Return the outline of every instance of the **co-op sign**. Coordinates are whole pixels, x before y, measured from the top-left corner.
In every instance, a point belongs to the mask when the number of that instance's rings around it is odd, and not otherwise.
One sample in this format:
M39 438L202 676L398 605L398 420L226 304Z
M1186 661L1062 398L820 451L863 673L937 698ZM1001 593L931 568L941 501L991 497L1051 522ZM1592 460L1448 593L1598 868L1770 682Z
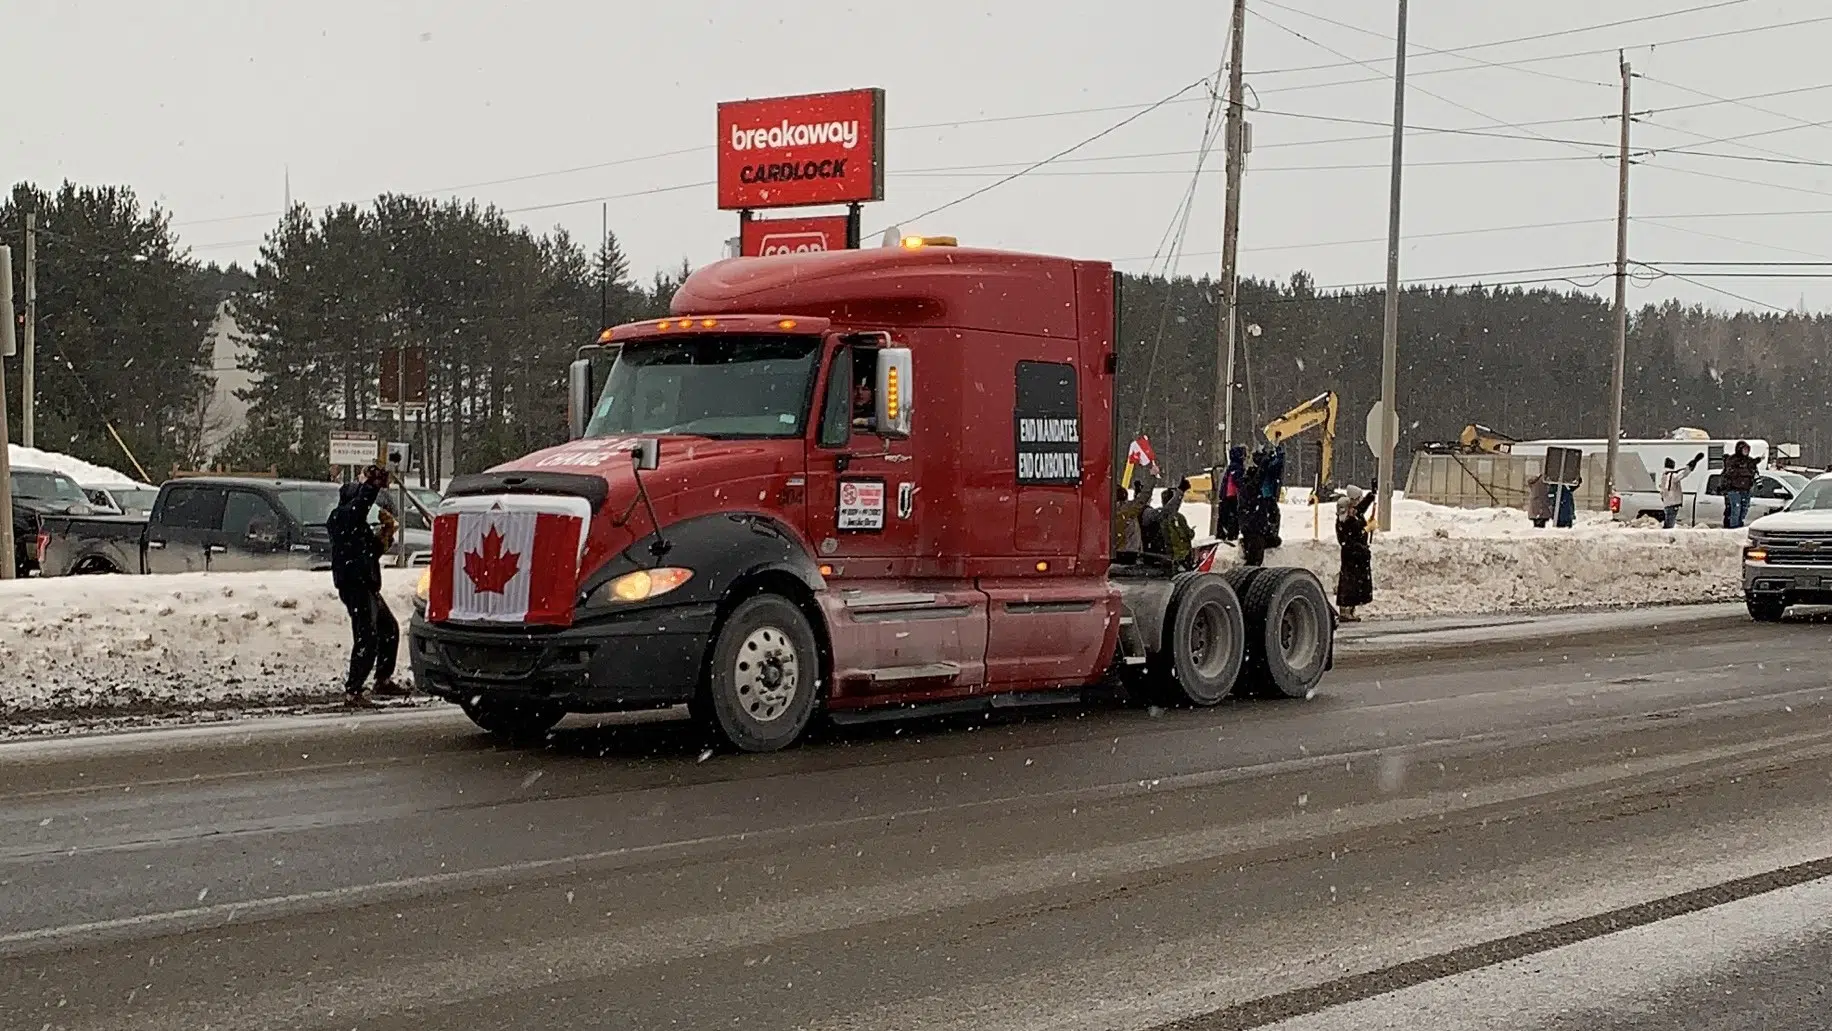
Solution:
M870 202L883 199L883 90L871 89L728 102L718 105L718 201L720 209L733 210Z

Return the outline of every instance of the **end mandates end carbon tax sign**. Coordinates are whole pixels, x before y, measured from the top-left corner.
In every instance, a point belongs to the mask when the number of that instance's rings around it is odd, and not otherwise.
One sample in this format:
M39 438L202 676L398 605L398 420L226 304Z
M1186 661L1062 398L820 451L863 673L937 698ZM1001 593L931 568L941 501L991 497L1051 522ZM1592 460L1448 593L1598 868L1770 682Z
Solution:
M719 208L723 211L879 201L883 196L884 90L872 89L726 102L718 105L717 178Z

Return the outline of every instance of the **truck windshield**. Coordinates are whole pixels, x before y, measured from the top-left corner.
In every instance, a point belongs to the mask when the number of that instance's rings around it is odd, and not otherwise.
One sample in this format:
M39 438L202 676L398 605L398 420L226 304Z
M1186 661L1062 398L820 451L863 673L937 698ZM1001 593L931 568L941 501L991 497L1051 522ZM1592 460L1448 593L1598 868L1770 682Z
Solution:
M629 343L622 348L587 427L587 437L633 434L686 434L710 437L792 437L801 435L809 407L820 342L819 337L746 334L709 334Z
M86 505L90 503L86 494L73 480L60 474L33 470L13 470L10 478L12 491L15 496L35 500L68 502Z
M1787 511L1832 510L1832 479L1816 479L1808 484L1787 507Z

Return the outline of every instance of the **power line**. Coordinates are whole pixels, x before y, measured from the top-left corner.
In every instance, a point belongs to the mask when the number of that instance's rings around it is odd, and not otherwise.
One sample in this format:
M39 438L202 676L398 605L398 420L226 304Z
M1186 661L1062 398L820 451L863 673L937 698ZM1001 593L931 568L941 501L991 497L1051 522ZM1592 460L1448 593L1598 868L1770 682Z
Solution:
M1704 172L1693 169L1681 168L1657 164L1642 164L1644 169L1680 174L1732 183L1832 197L1832 191L1811 188Z
M1404 129L1408 132L1416 132L1552 143L1600 148L1607 145L1594 141L1558 138L1538 135L1524 135L1493 132L1485 129L1440 127L1407 124ZM1257 114L1342 124L1391 127L1391 122L1314 113L1258 108L1253 113ZM1608 117L1599 115L1539 120L1514 124L1514 128L1528 129L1533 126L1601 121Z
M1579 162L1601 160L1605 155L1574 154L1530 157L1461 159L1407 162L1406 168L1507 165L1561 162ZM1186 176L1191 174L1190 169L1090 169L1035 172L1034 177ZM1313 172L1386 169L1391 165L1385 162L1352 163L1269 166L1254 166L1253 171L1256 175L1271 172ZM1000 172L980 169L973 166L958 166L954 168L928 169L889 173L893 177L932 178L966 178L996 176ZM1207 175L1221 174L1220 170L1205 167L1200 174Z
M1670 225L1658 220L1641 217L1631 217L1631 221L1670 231L1747 246L1825 259L1826 256L1811 252L1802 251L1774 244L1766 244L1730 236L1679 226Z
M1162 106L1171 102L1192 90L1209 82L1206 77L1188 84L1168 95L1156 103L1132 114L1052 155L948 202L901 221L915 222L984 194L1103 138Z
M1832 21L1832 14L1782 23L1754 26L1637 45L1628 49L1653 49L1769 31L1799 27ZM1613 46L1494 62L1489 67L1514 67L1554 61L1616 54L1622 47ZM1286 93L1382 81L1371 76L1281 87L1271 92ZM1269 70L1261 75L1349 67L1353 62ZM1408 72L1409 79L1419 76L1473 71L1473 68L1442 68ZM1515 41L1498 41L1496 45Z
M1414 91L1475 115L1495 125L1524 132L1533 137L1552 141L1547 137L1529 128L1497 118L1473 107L1431 91L1412 83L1407 85ZM1374 71L1382 71L1373 64L1358 60L1341 51L1313 39L1281 23L1262 12L1256 12L1260 19L1318 48ZM1585 144L1569 143L1573 146L1589 146Z
M1731 291L1697 279L1648 264L1637 262L1664 277L1671 277L1698 287L1724 295L1745 303L1767 308L1772 310L1791 314L1791 310L1771 303Z
M1582 85L1615 88L1613 84L1603 82L1593 79L1584 79L1522 66L1512 66L1467 56L1456 51L1433 48L1409 42L1407 52L1420 51L1426 54L1441 56L1453 56L1480 66L1520 72L1560 81ZM1309 18L1393 43L1394 37L1388 34L1269 0L1257 0L1260 4Z

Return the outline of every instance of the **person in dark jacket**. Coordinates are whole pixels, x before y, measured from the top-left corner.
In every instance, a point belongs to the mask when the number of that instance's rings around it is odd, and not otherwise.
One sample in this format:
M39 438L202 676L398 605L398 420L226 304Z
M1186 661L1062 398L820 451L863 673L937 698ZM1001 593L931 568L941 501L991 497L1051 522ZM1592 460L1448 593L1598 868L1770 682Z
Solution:
M1358 487L1349 486L1337 502L1336 533L1340 549L1340 562L1337 589L1337 606L1344 621L1360 621L1354 609L1373 600L1371 553L1366 515L1376 496L1374 489L1364 492Z
M1734 447L1734 453L1725 455L1721 480L1724 497L1724 512L1723 527L1729 529L1741 528L1745 525L1751 494L1758 471L1758 460L1751 456L1749 443L1739 440Z
M1281 503L1285 457L1282 445L1273 445L1264 448L1255 455L1255 463L1260 469L1260 484L1259 493L1266 520L1265 546L1270 549L1279 548L1282 543L1280 534L1282 521Z
M368 512L388 483L388 472L372 465L360 482L345 484L340 490L339 503L325 520L329 535L333 584L351 619L353 644L348 675L345 682L346 703L356 708L374 704L364 695L365 682L373 668L377 695L400 696L409 693L392 681L399 645L399 625L380 593L382 586L380 562L393 528L385 521L380 535L368 525Z
M1221 540L1232 542L1238 538L1240 531L1240 514L1242 503L1242 483L1245 472L1247 449L1240 445L1234 445L1229 450L1228 462L1223 472L1221 483L1213 486L1211 493L1218 510L1219 535Z
M1263 564L1264 553L1268 546L1267 541L1271 529L1267 511L1269 507L1276 509L1276 505L1269 506L1261 493L1261 469L1256 463L1247 467L1243 473L1240 515L1240 553L1242 564L1249 566L1259 566Z

